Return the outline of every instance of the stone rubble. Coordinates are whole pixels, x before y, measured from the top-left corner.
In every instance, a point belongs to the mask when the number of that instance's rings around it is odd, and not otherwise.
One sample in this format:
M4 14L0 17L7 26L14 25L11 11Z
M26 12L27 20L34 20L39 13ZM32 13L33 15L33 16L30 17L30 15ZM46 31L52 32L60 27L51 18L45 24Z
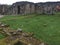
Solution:
M4 24L0 22L0 33L2 33L2 34L7 34L5 35L7 37L5 38L5 43L6 43L6 45L15 45L16 43L18 43L18 40L19 42L22 42L23 45L48 45L45 43L43 41L39 40L34 37L33 37L34 35L33 33L30 33L30 32L23 32L22 29L19 28L17 30L12 30L10 29L8 30L9 25L6 24ZM5 28L7 28L5 29ZM3 26L2 26L3 25ZM7 30L6 30L7 29ZM6 35L7 35L7 36Z

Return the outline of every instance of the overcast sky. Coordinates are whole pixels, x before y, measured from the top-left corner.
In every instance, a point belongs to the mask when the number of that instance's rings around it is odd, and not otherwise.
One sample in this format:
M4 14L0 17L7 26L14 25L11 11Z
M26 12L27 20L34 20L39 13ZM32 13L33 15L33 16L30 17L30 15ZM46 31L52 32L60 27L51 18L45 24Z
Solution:
M10 4L20 1L25 1L36 2L34 3L38 2L42 2L51 1L60 1L60 0L0 0L0 4Z

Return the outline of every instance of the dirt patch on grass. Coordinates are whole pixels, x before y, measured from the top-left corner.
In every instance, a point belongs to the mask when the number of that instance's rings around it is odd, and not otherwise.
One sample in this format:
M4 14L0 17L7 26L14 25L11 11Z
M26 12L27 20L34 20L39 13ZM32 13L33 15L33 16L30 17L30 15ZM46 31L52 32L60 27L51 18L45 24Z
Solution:
M5 17L2 15L0 15L0 18Z

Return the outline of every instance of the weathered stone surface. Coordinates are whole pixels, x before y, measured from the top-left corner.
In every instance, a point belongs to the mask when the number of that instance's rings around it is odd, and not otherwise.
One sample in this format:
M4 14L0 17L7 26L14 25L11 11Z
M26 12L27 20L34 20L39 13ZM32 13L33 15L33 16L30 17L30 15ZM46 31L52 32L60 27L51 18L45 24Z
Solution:
M11 29L8 29L8 27L4 27L2 28L1 24L0 27L1 29L0 29L0 33L5 35L6 37L2 40L4 44L2 44L0 43L0 45L18 45L19 43L20 45L45 45L46 43L43 42L43 41L36 39L35 37L33 37L33 33L30 33L30 32L24 32L21 29L18 29L18 30L11 30ZM7 26L3 24L4 26ZM5 28L7 28L5 29ZM2 24L2 23L1 23ZM7 36L6 36L7 35Z
M20 1L22 2L18 2L11 4L13 5L2 5L4 4L0 5L0 13L1 15L8 14L16 14L14 15L21 14L22 15L27 14L31 14L35 13L40 14L55 14L55 10L56 12L60 12L60 2L50 2L40 3L36 3L24 1Z

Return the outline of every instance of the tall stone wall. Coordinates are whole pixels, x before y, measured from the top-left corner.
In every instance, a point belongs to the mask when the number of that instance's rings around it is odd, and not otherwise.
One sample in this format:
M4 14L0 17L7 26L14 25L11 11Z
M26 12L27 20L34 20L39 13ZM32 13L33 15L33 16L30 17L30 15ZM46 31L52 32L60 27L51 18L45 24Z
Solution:
M31 14L35 13L40 14L55 14L55 12L60 10L60 2L50 2L40 3L36 3L24 1L20 1L22 2L18 2L11 4L13 5L0 5L0 14L4 15L5 14L11 14L15 15L20 14Z
M30 4L26 4L25 9L25 14L31 13L30 12Z
M43 4L39 3L37 3L35 7L37 9L35 9L37 14L43 14L44 9Z
M16 14L30 14L35 12L35 7L34 3L30 2L17 2L12 5L16 7L13 7L13 11L15 11ZM13 13L14 13L15 12L13 12Z
M30 8L30 13L35 13L35 5L33 3Z
M0 14L3 15L7 13L7 9L9 9L10 5L0 5Z

